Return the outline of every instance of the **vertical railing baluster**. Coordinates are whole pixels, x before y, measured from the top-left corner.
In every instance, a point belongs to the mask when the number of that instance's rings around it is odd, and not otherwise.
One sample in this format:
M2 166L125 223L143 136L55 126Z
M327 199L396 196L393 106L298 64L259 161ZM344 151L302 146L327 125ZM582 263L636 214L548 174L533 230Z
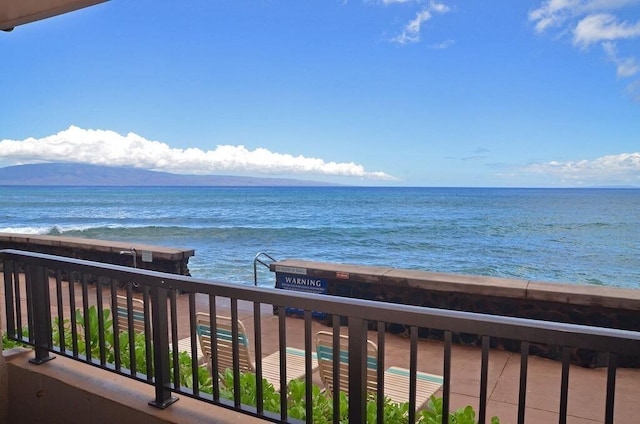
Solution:
M238 303L237 298L231 298L231 316L232 338L232 356L233 370L234 407L239 409L241 404L240 381L240 372L239 349L239 341L238 336L239 332L238 317Z
M384 408L385 410L384 397L385 388L384 379L384 370L386 369L385 356L385 350L386 352L385 343L386 340L385 335L385 329L386 323L379 321L377 323L377 343L378 349L376 361L379 372L376 373L378 393L383 395L377 397L376 404L376 420L378 424L384 424Z
M47 344L52 351L53 344L52 323L52 313L50 293L50 285L49 272L50 272L48 268L43 268L43 276L44 286L47 288L44 292L45 301L47 313L46 315L47 335Z
M518 424L524 424L525 416L526 398L527 376L528 367L529 345L529 341L521 341L521 363L520 374L519 389L518 412Z
M256 409L258 414L262 414L264 411L264 390L263 386L262 351L262 340L261 317L261 304L257 302L253 302L254 342L256 377Z
M26 299L27 321L28 340L32 343L34 342L34 338L33 305L33 274L27 270L27 266L25 263L25 291ZM34 265L29 265L28 268L32 267Z
M180 376L179 355L178 346L177 317L177 301L176 290L174 289L169 292L171 328L172 352L173 377L174 389L180 388ZM194 377L193 382L195 387L198 379ZM193 327L190 327L191 333L193 333ZM190 312L188 316L191 316Z
M304 336L305 358L305 396L306 418L306 423L312 424L313 420L313 406L312 401L313 397L312 386L312 366L311 362L312 344L312 333L311 335L312 327L312 311L308 310L305 310L304 315Z
M490 342L490 336L482 336L481 366L480 375L480 388L479 403L478 424L486 424L486 413L488 389L488 362Z
M117 372L121 372L121 365L120 334L121 330L119 324L119 320L117 308L117 291L118 281L112 278L110 286L110 302L112 314L113 341L115 369Z
M286 345L286 308L282 306L278 308L278 337L279 341L278 348L280 351L279 363L280 373L280 388L277 389L281 392L280 403L280 409L281 407L280 417L282 421L287 421L288 413L288 404L286 394L286 371L286 359L284 354Z
M198 369L199 365L198 348L199 341L197 335L197 321L195 301L195 293L190 292L189 297L188 309L189 323L189 351L191 370L193 377L194 394L200 391L200 383L198 377ZM177 295L175 290L171 290L172 324L171 332L173 344L172 345L172 349L177 353L179 340L177 325ZM179 351L176 356L179 356Z
M562 364L561 381L560 394L559 417L559 424L566 424L567 420L568 404L569 375L569 367L570 363L571 351L569 347L562 347Z
M135 341L134 318L134 314L132 298L133 296L132 291L132 287L130 282L127 283L127 291L126 295L127 299L127 327L129 343L129 352L130 372L132 376L136 376L137 370L137 363L135 349Z
M449 424L450 395L451 387L451 367L452 335L452 331L445 331L444 334L443 379L443 407L442 411L443 417L443 424Z
M164 286L165 282L161 281L160 286L154 284L151 288L151 323L153 330L153 369L155 392L155 400L148 402L152 406L163 409L175 402L177 398L172 396L169 365L169 351L168 347L169 341L168 316L167 309L167 290ZM146 315L145 321L149 320Z
M333 408L333 423L339 423L341 414L340 407L340 390L341 368L341 360L342 362L341 353L340 330L340 323L341 317L338 315L332 315L332 329L333 333L332 348L332 356L333 362L332 366L333 390L332 396Z
M30 265L25 269L27 276L27 291L30 295L29 304L29 314L34 325L33 332L33 340L35 352L35 357L28 362L36 364L41 364L54 358L49 355L50 343L49 345L51 327L50 322L50 305L48 301L49 286L45 268L38 265Z
M73 356L77 358L78 354L79 354L77 324L76 304L75 287L75 276L74 272L70 271L68 273L68 279L70 318Z
M188 310L190 334L194 335L193 334L195 329L197 332L197 321L196 310L195 293L189 291L188 298ZM199 379L197 378L198 374L198 370L197 363L192 360L191 363L191 370L193 378L193 391L195 395L199 395L200 388ZM213 329L214 328L210 327L211 342L212 340L212 343L216 333L213 333ZM174 350L177 350L177 335L175 340L173 343ZM215 321L215 317L211 317L209 318ZM214 352L212 355L216 356Z
M152 366L154 345L152 342L153 332L154 328L151 323L150 307L152 303L149 301L150 293L150 287L145 284L137 286L141 289L143 294L144 328L145 349L146 361L146 368L145 373L147 377L147 381L152 381L153 370ZM165 311L166 309L166 296L165 294ZM157 348L161 347L155 344ZM168 350L168 344L167 346L167 352Z
M7 335L11 338L16 337L16 329L15 304L20 302L14 302L13 292L15 284L13 280L12 273L14 266L14 261L3 260L4 291L5 295L5 309L6 313Z
M409 354L410 358L409 387L409 422L412 423L416 421L415 417L416 413L417 383L417 352L418 330L417 326L410 326L410 350Z
M98 335L100 359L100 363L103 368L106 364L106 353L105 330L104 314L103 295L103 289L101 280L98 276L96 279L96 298L98 318Z
M618 355L613 352L609 352L608 356L607 373L607 386L606 393L605 416L605 424L614 424L614 409L615 393L616 379L617 363Z
M57 322L59 341L60 352L64 354L66 349L65 336L66 330L64 324L64 307L63 303L62 280L62 271L58 269L55 276L56 282L56 294L57 316Z
M211 360L213 388L213 399L218 402L220 398L220 381L218 369L219 369L218 352L218 346L217 341L218 337L217 322L216 315L217 317L216 297L213 295L209 295L209 311L210 321L209 325L211 337Z
M86 361L90 363L92 361L91 340L91 336L90 317L89 310L88 287L88 277L86 274L82 274L80 279L81 285L82 298L83 318L84 333L85 349L85 353Z
M366 423L367 379L368 353L367 350L367 323L363 319L356 317L349 317L348 321L349 343L349 351L348 355L349 369L348 377L349 385L348 395L349 413L349 423ZM339 390L340 385L334 381L334 390ZM383 370L378 369L377 372L383 372Z
M25 338L22 330L23 325L22 316L22 305L20 285L20 275L19 270L20 264L13 261L13 289L15 293L15 308L16 314L15 316L16 320L16 324L14 328L21 339ZM23 268L26 265L22 264Z

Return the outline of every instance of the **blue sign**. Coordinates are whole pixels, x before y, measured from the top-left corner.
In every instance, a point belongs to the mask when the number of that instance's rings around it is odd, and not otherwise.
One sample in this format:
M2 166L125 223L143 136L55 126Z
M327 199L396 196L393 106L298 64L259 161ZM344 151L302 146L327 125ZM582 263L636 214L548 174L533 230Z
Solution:
M326 279L310 277L303 275L276 273L276 287L281 289L307 293L322 294L327 294L328 282ZM293 308L287 307L285 312L298 315L303 314L304 310L297 308ZM316 318L324 319L327 315L324 313L312 311L312 316Z

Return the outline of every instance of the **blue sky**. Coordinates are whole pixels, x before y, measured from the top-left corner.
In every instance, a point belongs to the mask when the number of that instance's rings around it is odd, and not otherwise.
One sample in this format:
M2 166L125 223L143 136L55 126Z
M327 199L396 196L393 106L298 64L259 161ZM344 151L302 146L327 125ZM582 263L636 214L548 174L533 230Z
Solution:
M60 161L133 166L170 172L299 178L357 185L569 187L640 184L640 0L454 1L222 0L218 1L112 0L102 4L0 33L0 51L4 61L0 73L0 165Z

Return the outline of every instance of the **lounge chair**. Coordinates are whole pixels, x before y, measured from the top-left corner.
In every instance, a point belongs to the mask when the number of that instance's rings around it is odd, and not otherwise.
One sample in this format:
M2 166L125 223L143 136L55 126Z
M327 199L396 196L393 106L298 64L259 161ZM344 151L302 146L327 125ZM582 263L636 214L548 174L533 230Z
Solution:
M290 347L285 347L286 361L286 374L287 380L300 379L305 376L305 351L301 349ZM276 351L262 359L263 377L272 384L276 390L280 390L280 352ZM312 372L318 368L318 364L316 352L311 352L311 360Z
M217 374L222 375L226 369L233 368L233 346L232 321L230 317L216 315L217 369ZM212 369L212 345L209 313L197 313L197 333L208 368ZM286 347L286 376L288 380L302 378L305 374L305 351L290 347ZM254 364L251 358L249 340L244 325L238 320L238 332L237 336L240 372L256 372ZM263 378L273 385L276 390L280 390L280 360L279 351L262 358L262 366ZM316 369L318 365L315 352L312 356L312 368Z
M132 315L132 324L134 332L144 333L145 329L145 313L143 300L131 297ZM129 325L129 308L126 296L117 295L117 314L118 326L120 331L128 331Z
M177 346L178 348L178 352L186 352L190 357L192 352L191 347L191 337L188 337L178 340ZM196 345L197 353L197 357L198 365L202 365L206 364L206 359L203 352L199 341ZM172 351L172 344L169 344L169 350Z
M334 389L333 372L333 333L321 331L316 334L316 345L320 376L327 392L331 394ZM384 395L395 402L404 403L409 401L409 393L410 373L408 369L393 366L384 371ZM416 409L420 408L443 384L443 377L422 372L417 372L416 395ZM378 349L374 342L367 340L367 393L378 395L377 380L377 361ZM340 344L339 353L340 361L339 390L348 393L348 371L349 367L348 360L349 338L345 335L340 335Z
M132 321L134 333L144 333L145 329L145 313L143 300L132 297L131 302L133 316ZM118 326L120 331L127 331L129 323L129 311L126 296L117 295L117 312ZM178 340L178 352L187 352L191 357L191 338L189 337ZM199 344L197 344L198 365L204 364L205 359ZM169 349L172 350L172 344L169 344Z

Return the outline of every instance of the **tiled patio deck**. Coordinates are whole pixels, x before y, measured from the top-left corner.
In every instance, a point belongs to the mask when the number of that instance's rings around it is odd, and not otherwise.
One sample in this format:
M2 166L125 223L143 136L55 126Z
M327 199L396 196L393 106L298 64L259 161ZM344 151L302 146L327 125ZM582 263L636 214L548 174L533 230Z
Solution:
M560 399L561 362L530 356L528 362L528 376L525 421L536 424L557 423ZM488 417L495 415L501 418L501 423L517 423L517 406L519 390L520 354L492 349L489 355L488 390ZM606 368L590 369L571 365L569 383L568 424L586 424L603 423L605 414L606 378ZM481 352L479 348L453 345L452 352L451 410L470 405L477 411L479 401ZM637 423L640 416L640 369L618 369L616 384L615 423ZM441 375L443 360L443 342L420 340L418 344L418 370ZM409 368L408 348L409 339L405 336L388 334L386 338L386 349L385 358L386 366L396 365ZM263 351L265 355L277 349L277 335L278 317L273 315L271 306L264 306L261 315L261 324L263 336ZM287 345L303 348L303 320L293 317L287 319ZM239 316L249 333L253 334L253 305L239 301ZM331 329L322 323L313 322L313 332ZM229 303L221 302L217 305L223 310ZM316 372L313 383L321 384ZM371 333L370 339L375 340L378 334ZM197 301L198 309L207 307ZM186 332L188 324L183 324Z

